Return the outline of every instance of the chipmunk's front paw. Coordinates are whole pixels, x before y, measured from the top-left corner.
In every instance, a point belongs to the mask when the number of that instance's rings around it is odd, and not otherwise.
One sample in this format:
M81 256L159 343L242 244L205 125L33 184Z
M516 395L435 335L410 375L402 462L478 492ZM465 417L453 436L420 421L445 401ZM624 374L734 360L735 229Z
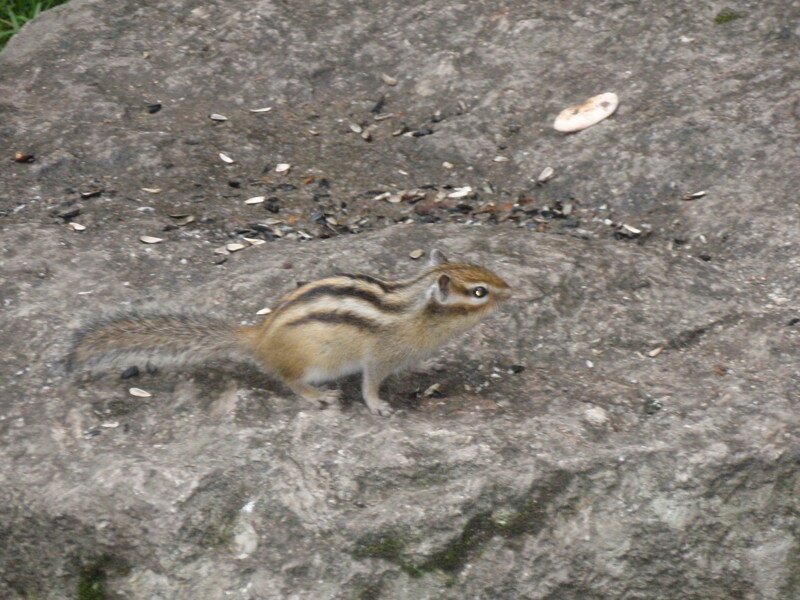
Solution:
M386 417L390 416L394 411L388 403L382 400L375 400L367 403L371 412L376 415Z
M435 357L437 358L430 358L420 362L411 369L413 373L425 375L431 375L437 372L442 372L446 370L446 364L443 358Z
M321 407L325 407L337 404L340 398L341 394L340 390L323 390L317 399L321 406Z

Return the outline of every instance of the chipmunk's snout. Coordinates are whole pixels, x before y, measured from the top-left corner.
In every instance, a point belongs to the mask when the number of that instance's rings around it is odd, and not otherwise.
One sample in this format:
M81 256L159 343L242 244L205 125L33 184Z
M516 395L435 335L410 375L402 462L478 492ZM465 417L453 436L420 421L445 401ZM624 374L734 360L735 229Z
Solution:
M507 285L504 287L499 288L496 292L496 296L499 300L503 301L507 300L511 298L513 294L512 288Z

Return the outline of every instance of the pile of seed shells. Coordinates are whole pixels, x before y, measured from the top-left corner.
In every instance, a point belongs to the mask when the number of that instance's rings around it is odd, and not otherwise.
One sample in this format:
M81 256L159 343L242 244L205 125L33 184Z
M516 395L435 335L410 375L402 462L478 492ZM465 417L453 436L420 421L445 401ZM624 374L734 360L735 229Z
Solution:
M582 237L609 235L621 240L644 240L652 234L652 228L647 224L617 221L606 211L606 207L582 207L579 200L569 197L553 199L553 194L542 194L542 187L559 174L555 167L546 164L531 176L531 188L513 193L495 189L490 182L466 181L458 185L429 183L406 189L372 189L344 196L332 192L330 179L311 174L289 162L277 162L263 167L261 178L246 181L229 180L228 185L235 190L221 197L234 199L241 207L232 223L229 219L224 229L209 225L216 220L199 207L168 210L169 221L160 227L164 233L186 228L207 230L213 239L212 250L217 263L225 262L230 255L270 242L281 240L307 241L372 230L396 223L460 223L466 225L509 223L538 230L562 229ZM364 141L372 141L382 122L393 122L390 135L417 138L435 134L434 125L467 109L463 103L449 113L437 109L425 122L414 126L398 121L397 115L386 111L387 97L383 92L365 119L340 119L346 130L339 129L339 134L360 136ZM610 116L617 109L618 99L614 93L605 93L563 110L554 124L559 131L572 132L591 126ZM51 217L76 232L85 232L88 226L81 221L83 206L75 199L62 202L51 209ZM230 127L242 114L213 112L207 115L209 126ZM141 244L156 245L171 239L150 229L135 236ZM219 148L215 154L224 165L237 164L237 152ZM155 185L139 188L146 194L168 202L169 192ZM81 200L97 197L107 190L93 184L78 193ZM236 111L260 115L272 113L272 106L256 106ZM385 73L379 76L385 90L398 85L400 79ZM687 202L706 196L706 191L686 193L681 199ZM455 164L445 161L441 164L451 177L457 173ZM500 154L486 159L501 164L513 160L507 156ZM145 106L152 115L162 109L160 102ZM135 209L144 213L157 211L152 206L140 206ZM409 257L416 260L424 254L416 249ZM15 159L21 163L26 156L19 152ZM321 131L314 129L312 135L322 135Z

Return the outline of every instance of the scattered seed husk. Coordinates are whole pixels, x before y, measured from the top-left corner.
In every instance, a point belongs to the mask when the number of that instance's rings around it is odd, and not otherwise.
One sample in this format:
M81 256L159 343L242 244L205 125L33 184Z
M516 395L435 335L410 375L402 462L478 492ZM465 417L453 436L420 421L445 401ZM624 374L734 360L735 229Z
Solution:
M685 201L689 201L704 197L707 193L707 191L703 190L704 191L700 191L684 196L683 199Z
M152 194L158 194L164 191L160 188L142 188L141 187L142 191Z
M643 232L639 229L626 224L621 224L622 229L626 230L626 231L635 235L639 235Z
M315 136L316 136L320 135L320 132L314 129L309 129L308 132L310 135Z
M235 252L243 249L247 247L245 244L237 243L229 243L225 245L225 249L230 252Z
M278 173L287 172L291 169L291 165L287 163L280 163L276 165L275 170Z
M263 315L268 314L272 312L272 309L268 307L266 307L261 309L256 312L256 315Z
M75 222L71 222L67 224L70 228L76 231L84 231L87 227L83 225Z
M382 80L386 85L393 86L397 85L398 81L397 79L385 73L380 75Z
M401 202L403 198L403 197L402 193L393 193L395 194L390 194L387 199L390 203L396 204Z
M235 162L231 157L224 153L219 153L219 157L222 161L226 163L231 164Z
M143 398L147 398L152 397L152 393L142 389L134 387L131 387L129 390L130 395L137 397Z
M399 136L403 134L408 131L407 126L403 125L401 125L398 129L394 130L391 135L395 137Z
M83 199L87 199L95 197L100 195L104 191L101 189L96 189L94 190L89 190L81 192L80 191L80 195Z
M13 160L18 163L31 163L35 161L35 155L28 153L16 152Z
M268 112L272 110L272 107L262 107L264 108L249 109L250 112L255 113L263 113Z
M254 238L245 237L241 238L248 242L251 246L258 246L266 243L266 241L262 239L258 238Z
M194 223L194 217L191 215L187 215L182 219L178 219L175 221L175 225L179 227L184 227L184 226L189 224L190 223Z
M384 192L380 194L379 194L374 197L373 198L374 201L387 200L389 199L392 194L390 193L392 192Z
M471 194L473 190L472 190L471 186L463 186L465 187L457 188L452 192L447 195L448 198L456 199L465 197Z
M257 197L252 197L244 201L245 204L250 205L260 204L264 202L266 198L265 196L255 196Z
M156 244L164 241L162 240L164 239L156 237L145 235L139 238L139 239L142 243L149 244Z
M263 221L264 224L268 226L272 226L280 224L284 222L282 219L272 218L268 218Z
M509 158L504 156L498 155L493 158L493 161L499 163L503 162L507 162L510 160Z
M189 213L181 212L174 212L172 213L168 213L168 216L175 219L181 219L190 216L190 214Z
M408 136L416 138L431 135L435 132L432 128L422 128L424 129L417 130L409 133Z
M441 384L439 383L434 383L426 389L423 393L423 397L431 397L438 394L440 392Z
M116 428L119 426L119 422L115 421L110 421L112 422L105 422L101 424L101 427L106 428Z
M360 133L363 131L363 127L359 124L355 123L351 123L349 126L350 130L354 132L355 133Z
M361 134L361 138L365 141L371 141L372 138L371 133L368 129L365 129Z
M217 248L214 250L214 254L227 255L231 253L227 250L226 246L222 246Z
M613 93L604 93L588 99L581 104L568 107L561 112L556 119L553 126L557 131L566 132L576 132L598 123L614 113L618 105L618 96Z
M331 216L329 216L325 218L326 223L332 226L335 226L339 225L337 219Z
M657 347L646 353L650 357L655 357L659 355L663 350L663 347Z
M373 119L377 122L381 121L386 120L395 116L394 113L385 113L383 114L378 114L374 115Z
M424 255L424 251L421 249L415 249L409 253L409 257L414 260L416 260L420 258Z
M211 113L209 117L211 120L218 121L226 121L229 119L223 115L215 113Z
M154 114L159 112L162 108L162 104L157 102L157 103L148 104L147 109L149 114Z
M549 180L553 177L555 173L553 168L548 166L544 168L537 178L537 183L543 183Z
M138 366L134 365L127 368L120 374L120 379L129 379L138 376L140 373Z

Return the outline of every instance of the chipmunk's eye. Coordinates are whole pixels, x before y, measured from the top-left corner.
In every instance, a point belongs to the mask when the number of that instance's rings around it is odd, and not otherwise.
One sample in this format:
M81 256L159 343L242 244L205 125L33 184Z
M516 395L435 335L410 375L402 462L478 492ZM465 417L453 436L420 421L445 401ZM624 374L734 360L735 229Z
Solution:
M478 286L474 288L473 287L472 293L475 297L480 298L482 298L488 295L488 289L482 286Z

